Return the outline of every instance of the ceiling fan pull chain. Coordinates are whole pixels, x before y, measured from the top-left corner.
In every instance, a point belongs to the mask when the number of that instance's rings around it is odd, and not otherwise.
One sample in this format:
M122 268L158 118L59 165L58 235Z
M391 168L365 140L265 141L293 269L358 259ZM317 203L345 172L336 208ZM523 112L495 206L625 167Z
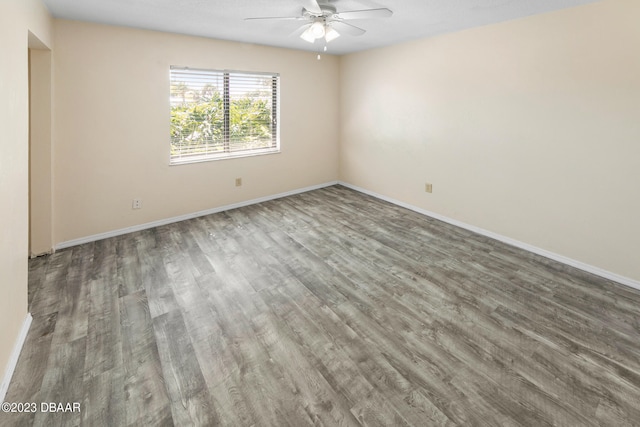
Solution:
M327 44L327 43L326 40L323 48L323 52L327 52L328 49ZM318 53L317 58L319 60L321 60L321 55L322 54Z

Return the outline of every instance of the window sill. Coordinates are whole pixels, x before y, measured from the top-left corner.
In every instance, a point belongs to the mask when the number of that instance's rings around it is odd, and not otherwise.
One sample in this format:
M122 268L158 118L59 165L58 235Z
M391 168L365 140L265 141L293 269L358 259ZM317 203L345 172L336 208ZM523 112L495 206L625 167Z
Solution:
M276 149L270 148L268 149L260 150L256 150L249 152L228 153L203 155L197 155L181 158L173 159L169 161L169 166L176 166L194 163L198 163L230 159L259 156L273 154L278 154L282 151L278 148Z

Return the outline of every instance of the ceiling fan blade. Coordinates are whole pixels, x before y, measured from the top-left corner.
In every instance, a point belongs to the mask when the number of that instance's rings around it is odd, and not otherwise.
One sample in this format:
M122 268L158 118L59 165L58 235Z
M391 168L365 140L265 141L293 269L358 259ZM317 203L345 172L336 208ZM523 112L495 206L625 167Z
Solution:
M383 18L392 16L393 12L386 8L379 8L377 9L358 10L342 12L337 14L338 18L346 20L357 19Z
M359 36L365 34L366 30L344 22L338 21L332 21L331 24L335 29L341 32L355 36Z
M317 1L318 0L301 0L302 4L303 4L305 9L311 13L320 15L322 14L322 10L319 5Z
M254 20L302 20L305 18L301 17L254 17L252 18L244 18L245 21Z

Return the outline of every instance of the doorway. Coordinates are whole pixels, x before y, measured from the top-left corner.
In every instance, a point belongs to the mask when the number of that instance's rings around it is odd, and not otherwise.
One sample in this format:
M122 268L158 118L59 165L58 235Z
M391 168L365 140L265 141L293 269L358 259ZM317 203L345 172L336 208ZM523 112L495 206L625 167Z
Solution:
M32 257L53 252L52 207L52 107L52 71L51 50L34 35L29 32L29 255Z

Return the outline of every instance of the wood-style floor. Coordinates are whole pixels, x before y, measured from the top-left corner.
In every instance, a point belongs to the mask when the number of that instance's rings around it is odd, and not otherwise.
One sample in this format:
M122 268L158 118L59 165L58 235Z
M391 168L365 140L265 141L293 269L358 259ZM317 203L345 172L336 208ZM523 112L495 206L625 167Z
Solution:
M619 426L640 424L640 292L636 291L341 187L332 187L71 248L30 262L30 310L34 319L7 396L8 402L80 402L81 413L0 414L1 425L174 426L336 426L379 425L390 426L497 425Z

